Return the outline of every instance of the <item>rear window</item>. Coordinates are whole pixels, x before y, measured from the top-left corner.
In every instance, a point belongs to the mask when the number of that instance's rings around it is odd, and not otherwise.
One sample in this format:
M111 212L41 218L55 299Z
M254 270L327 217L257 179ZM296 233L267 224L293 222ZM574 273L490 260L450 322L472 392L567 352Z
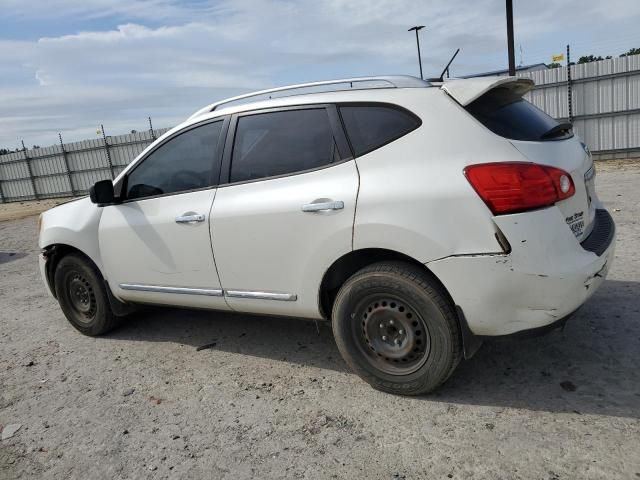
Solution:
M388 105L341 105L340 111L348 136L356 156L360 156L399 138L420 126L420 120L413 114L399 107Z
M559 140L573 136L570 123L560 123L508 88L496 88L488 92L467 106L466 110L470 113L486 127L496 134L509 139L531 141Z

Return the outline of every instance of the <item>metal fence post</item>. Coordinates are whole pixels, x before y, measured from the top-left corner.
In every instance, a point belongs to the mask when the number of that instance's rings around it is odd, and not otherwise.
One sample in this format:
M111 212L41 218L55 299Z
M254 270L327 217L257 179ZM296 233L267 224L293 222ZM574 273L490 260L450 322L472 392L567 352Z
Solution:
M0 163L0 203L5 203L5 197L2 186L2 163Z
M567 82L568 104L568 119L569 123L572 123L573 119L572 96L572 82L571 73L570 50L570 45L567 45Z
M153 129L151 117L149 116L148 118L150 130L150 133L153 141L157 140Z
M115 178L113 166L111 158L109 146L107 140L105 133L104 127L101 123L101 128L104 144L105 149L107 158L108 166L109 167L112 179Z
M23 139L21 142L23 151L31 185L33 190L35 199L39 199L39 196L36 187L35 178L34 178L31 166L30 158L27 153L27 149L26 148Z
M72 196L76 196L76 192L74 188L71 172L68 160L67 153L65 149L61 135L61 133L58 134L65 168L65 172L68 179L71 192Z

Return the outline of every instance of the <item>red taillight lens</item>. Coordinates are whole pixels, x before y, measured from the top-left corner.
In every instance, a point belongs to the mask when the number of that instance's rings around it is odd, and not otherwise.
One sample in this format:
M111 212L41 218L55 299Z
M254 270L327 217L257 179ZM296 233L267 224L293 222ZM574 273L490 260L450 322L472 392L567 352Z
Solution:
M504 163L492 163L472 165L465 168L464 173L472 186L495 215L520 212L552 205L558 201L572 196L576 192L570 174L563 170L553 167L538 164L517 162L506 162Z

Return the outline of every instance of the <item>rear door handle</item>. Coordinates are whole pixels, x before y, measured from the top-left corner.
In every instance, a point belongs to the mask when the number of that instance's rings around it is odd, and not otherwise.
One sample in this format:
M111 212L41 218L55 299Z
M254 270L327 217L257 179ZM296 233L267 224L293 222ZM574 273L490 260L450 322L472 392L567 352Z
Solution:
M205 215L201 214L185 214L175 218L175 222L177 223L190 224L194 223L203 222L205 219Z
M344 201L329 201L327 202L323 202L306 204L302 206L302 212L317 212L333 210L340 210L344 208Z

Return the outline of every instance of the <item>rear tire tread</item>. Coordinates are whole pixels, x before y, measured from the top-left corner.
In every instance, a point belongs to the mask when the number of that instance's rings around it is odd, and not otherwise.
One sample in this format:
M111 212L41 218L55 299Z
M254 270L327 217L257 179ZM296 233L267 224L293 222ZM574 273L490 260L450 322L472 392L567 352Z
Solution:
M447 293L434 278L419 267L406 262L398 261L385 261L372 264L358 271L345 282L335 299L332 315L332 322L335 338L341 351L349 348L338 332L336 326L337 311L347 295L351 294L351 286L358 281L362 281L364 277L375 277L383 275L390 280L394 279L400 282L408 281L420 288L439 309L445 321L449 335L452 340L452 352L449 359L449 364L445 370L445 374L434 382L430 375L423 376L422 381L412 383L409 387L403 387L398 383L387 382L382 380L376 375L365 370L352 362L348 355L343 355L346 361L361 377L375 388L390 393L408 395L417 395L434 390L444 383L451 375L462 359L462 342L456 313Z

